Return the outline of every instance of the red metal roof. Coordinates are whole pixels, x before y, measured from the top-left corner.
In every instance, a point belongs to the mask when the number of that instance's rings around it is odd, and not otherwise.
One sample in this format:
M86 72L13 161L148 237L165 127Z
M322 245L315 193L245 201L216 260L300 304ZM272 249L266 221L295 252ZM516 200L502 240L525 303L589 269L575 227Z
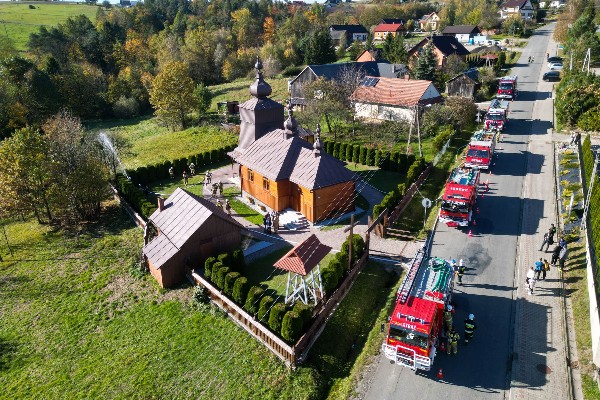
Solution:
M404 30L404 26L401 24L380 24L376 26L374 31L377 32L397 32L403 30Z
M315 234L314 234L292 249L278 261L273 265L282 270L289 271L300 275L305 276L331 251L331 247L325 245L320 242Z
M408 328L423 333L429 333L432 325L431 324L435 316L436 308L440 307L440 304L434 301L412 296L411 295L405 303L398 302L391 317L390 323Z
M475 186L462 185L458 184L451 183L447 183L443 196L444 200L452 199L453 200L458 201L464 198L465 202L469 199L475 190Z

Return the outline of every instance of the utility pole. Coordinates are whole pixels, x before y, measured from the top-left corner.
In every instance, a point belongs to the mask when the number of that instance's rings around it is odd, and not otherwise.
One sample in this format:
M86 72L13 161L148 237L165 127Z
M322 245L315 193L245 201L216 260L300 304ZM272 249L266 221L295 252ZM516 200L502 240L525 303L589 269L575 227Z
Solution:
M416 110L416 117L417 131L419 150L419 155L421 158L423 157L422 152L421 136L420 131L419 110L419 107L417 103Z
M581 230L586 229L586 222L587 216L589 209L589 204L591 199L596 173L598 166L598 162L600 157L595 156L595 160L593 169L586 198L584 208L584 212L582 217Z

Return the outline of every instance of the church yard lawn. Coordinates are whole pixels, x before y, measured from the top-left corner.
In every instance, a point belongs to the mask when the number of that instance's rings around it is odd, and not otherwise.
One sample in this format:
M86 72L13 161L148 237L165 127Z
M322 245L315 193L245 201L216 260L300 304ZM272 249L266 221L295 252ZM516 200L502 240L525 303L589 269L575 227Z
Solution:
M6 396L15 399L42 398L53 399L90 397L115 398L274 398L323 398L331 384L347 376L351 365L378 313L379 307L363 308L361 304L379 304L387 292L388 275L383 269L366 267L317 342L306 365L291 372L265 348L220 312L197 310L190 302L194 288L186 282L174 290L161 290L149 274L132 273L142 242L142 231L133 225L115 203L104 212L100 222L84 226L79 234L58 232L29 220L22 222L4 222L13 256L3 243L0 250L5 262L0 263L0 307L3 317L0 333L2 369L0 384Z
M209 86L209 88L213 96L211 103L211 111L216 112L217 110L217 103L225 101L237 101L241 104L251 98L249 87L255 80L255 73L251 79L247 78L241 78L232 82ZM278 78L265 78L272 89L271 99L284 103L289 97L287 83L289 78L282 77Z

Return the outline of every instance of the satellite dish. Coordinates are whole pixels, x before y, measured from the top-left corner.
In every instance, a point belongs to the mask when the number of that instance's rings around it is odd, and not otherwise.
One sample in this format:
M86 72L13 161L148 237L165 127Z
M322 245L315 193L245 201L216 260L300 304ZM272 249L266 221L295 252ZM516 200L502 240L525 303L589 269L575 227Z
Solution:
M422 201L422 206L425 208L431 208L432 204L432 201L430 199L426 198L425 197Z

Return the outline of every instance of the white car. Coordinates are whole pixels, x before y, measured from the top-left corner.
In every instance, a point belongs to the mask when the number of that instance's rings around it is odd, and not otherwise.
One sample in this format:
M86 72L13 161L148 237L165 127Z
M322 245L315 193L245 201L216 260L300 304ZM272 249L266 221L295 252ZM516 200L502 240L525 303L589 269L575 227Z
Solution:
M549 63L549 69L551 70L555 70L559 71L563 69L563 64L561 63L556 62L553 62Z

